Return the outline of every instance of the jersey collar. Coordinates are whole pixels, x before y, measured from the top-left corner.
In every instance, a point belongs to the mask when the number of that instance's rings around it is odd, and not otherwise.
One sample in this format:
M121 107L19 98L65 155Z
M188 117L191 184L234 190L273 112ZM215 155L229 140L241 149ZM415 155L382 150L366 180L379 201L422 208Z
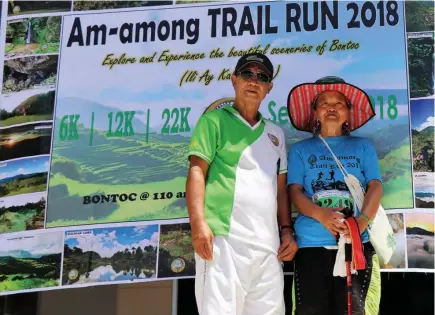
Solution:
M247 126L252 130L254 130L258 128L264 121L264 119L261 113L258 110L258 116L259 118L257 123L253 126L250 125L240 114L233 106L229 105L226 106L222 108L225 110L226 110L232 114L236 117L243 123Z

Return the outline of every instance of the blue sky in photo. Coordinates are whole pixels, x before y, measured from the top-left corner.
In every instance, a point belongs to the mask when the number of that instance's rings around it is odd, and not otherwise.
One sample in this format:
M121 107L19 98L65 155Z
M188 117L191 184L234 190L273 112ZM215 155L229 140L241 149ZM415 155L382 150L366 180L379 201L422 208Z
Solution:
M420 128L424 123L428 124L428 119L432 118L432 123L434 120L434 99L418 99L416 100L411 100L411 121L412 129L416 130Z
M47 172L49 164L49 156L39 156L37 157L33 157L22 159L10 161L2 162L0 164L0 179L11 177L15 176L19 174L30 174L42 172Z
M124 227L95 229L92 229L94 236L101 236L100 243L103 247L107 248L111 248L115 247L114 243L115 239L121 245L129 246L134 243L139 243L145 239L151 239L152 234L158 231L158 225L146 225L148 226ZM66 238L65 242L71 248L79 244L76 238ZM115 238L110 236L114 234ZM116 233L112 233L115 231Z

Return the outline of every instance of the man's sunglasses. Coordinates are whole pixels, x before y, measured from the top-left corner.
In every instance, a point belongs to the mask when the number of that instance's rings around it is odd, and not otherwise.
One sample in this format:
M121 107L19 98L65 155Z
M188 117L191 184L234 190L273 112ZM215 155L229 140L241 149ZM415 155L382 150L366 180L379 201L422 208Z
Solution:
M239 72L239 73L242 79L248 81L256 77L257 80L262 83L267 83L271 82L271 77L266 74L262 72L254 72L250 70L243 70Z

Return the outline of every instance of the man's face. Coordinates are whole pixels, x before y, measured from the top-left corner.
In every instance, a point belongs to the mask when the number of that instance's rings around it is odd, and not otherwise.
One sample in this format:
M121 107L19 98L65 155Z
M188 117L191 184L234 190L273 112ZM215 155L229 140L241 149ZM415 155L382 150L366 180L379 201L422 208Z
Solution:
M237 76L233 74L232 77L232 81L235 91L236 98L243 101L247 101L256 103L260 103L264 99L266 95L273 87L273 83L269 82L265 82L261 79L271 78L264 69L260 66L254 64L244 67L243 70Z

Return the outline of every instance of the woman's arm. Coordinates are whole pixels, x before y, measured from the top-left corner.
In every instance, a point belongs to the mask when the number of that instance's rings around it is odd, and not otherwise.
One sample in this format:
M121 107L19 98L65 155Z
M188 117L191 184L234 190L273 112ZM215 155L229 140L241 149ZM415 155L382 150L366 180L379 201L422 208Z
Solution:
M373 221L377 213L380 203L380 201L383 191L382 183L377 180L371 180L368 184L367 191L364 200L362 209L360 214L356 217L361 233L368 228L369 221Z

